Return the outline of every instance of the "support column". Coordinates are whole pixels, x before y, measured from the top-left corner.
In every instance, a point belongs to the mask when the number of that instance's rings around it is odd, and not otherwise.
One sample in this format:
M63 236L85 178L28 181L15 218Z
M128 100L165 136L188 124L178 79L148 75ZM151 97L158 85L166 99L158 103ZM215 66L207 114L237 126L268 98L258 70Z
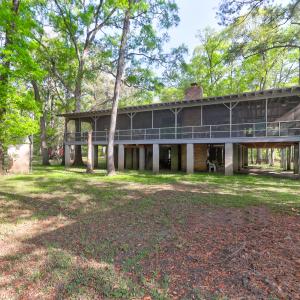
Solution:
M178 171L179 167L179 160L178 153L179 145L172 145L171 148L171 171Z
M300 175L300 143L296 143L298 144L295 144L294 149L294 173Z
M119 171L123 171L124 169L124 146L123 144L119 144L118 147L118 169Z
M153 171L154 173L158 173L159 171L159 144L153 144Z
M233 144L231 143L226 143L225 146L225 174L226 176L230 176L233 175Z
M98 167L99 163L98 156L99 153L98 149L98 145L94 145L94 168Z
M187 173L190 174L194 173L194 144L188 144L186 145L187 149L186 147L187 151L186 153L187 163Z
M64 151L65 163L65 167L69 167L71 164L70 150L71 146L66 144L65 143Z
M87 165L86 172L89 173L93 173L93 158L94 160L93 154L93 150L92 135L92 131L89 131L88 133L88 137L87 141L88 145L87 154Z
M145 147L143 146L139 146L139 169L140 171L144 171L145 169Z

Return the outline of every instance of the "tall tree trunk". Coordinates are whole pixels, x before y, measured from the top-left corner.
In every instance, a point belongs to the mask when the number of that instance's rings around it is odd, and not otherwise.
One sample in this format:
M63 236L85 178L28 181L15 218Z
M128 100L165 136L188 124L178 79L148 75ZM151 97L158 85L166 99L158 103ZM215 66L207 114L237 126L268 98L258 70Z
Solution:
M262 149L261 148L257 148L257 156L256 163L260 165L262 162Z
M47 143L46 124L46 112L44 111L43 104L41 99L38 85L36 81L32 80L32 82L31 82L33 87L35 98L35 100L39 103L40 103L42 111L42 114L40 118L40 144L42 159L42 165L50 165L49 160L49 156Z
M125 58L126 50L128 35L130 27L130 7L126 10L124 18L122 34L121 43L119 50L119 54L117 68L117 73L115 82L114 93L112 104L111 118L108 139L108 149L107 154L108 158L107 162L107 169L108 175L115 175L114 154L114 140L116 125L118 105L122 80L123 75L125 67Z
M269 158L269 164L270 166L274 166L274 148L272 148L270 149Z
M4 172L4 162L5 164L4 157L5 157L4 154L4 149L1 143L0 144L0 174L1 176Z
M269 150L267 147L265 150L265 163L268 164L269 164Z
M43 113L41 117L40 118L40 137L41 147L42 161L42 165L50 165L49 159L49 155L47 143L46 124L46 120L45 113L43 110Z
M76 113L81 111L81 106L82 86L84 62L84 58L82 58L81 60L80 58L77 74L75 89L75 109ZM82 158L82 149L81 145L75 145L75 155L73 165L76 166L83 166L84 164ZM81 132L80 120L78 119L79 120L75 120L75 132L77 133Z
M250 158L251 164L252 166L254 163L254 159L253 148L251 148Z

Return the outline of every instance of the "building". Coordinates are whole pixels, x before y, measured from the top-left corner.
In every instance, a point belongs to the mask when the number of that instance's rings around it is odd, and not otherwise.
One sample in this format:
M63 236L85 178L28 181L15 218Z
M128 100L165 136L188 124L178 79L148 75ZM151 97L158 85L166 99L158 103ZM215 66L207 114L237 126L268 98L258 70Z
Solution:
M214 162L218 170L230 175L247 165L248 149L253 147L262 148L282 148L285 159L293 159L294 172L299 175L300 153L300 86L294 87L268 90L216 97L203 98L201 87L193 85L187 91L185 100L176 102L162 103L121 108L118 112L115 140L115 157L116 165L119 170L128 169L150 169L157 173L161 169L169 169L173 171L183 170L189 173L196 171L207 171L207 161ZM65 146L65 157L66 165L70 164L70 145L88 145L88 131L92 131L89 147L95 158L92 164L97 165L98 145L107 145L108 132L110 120L110 110L101 110L62 114L66 121ZM81 125L80 133L71 129L73 121L79 121Z

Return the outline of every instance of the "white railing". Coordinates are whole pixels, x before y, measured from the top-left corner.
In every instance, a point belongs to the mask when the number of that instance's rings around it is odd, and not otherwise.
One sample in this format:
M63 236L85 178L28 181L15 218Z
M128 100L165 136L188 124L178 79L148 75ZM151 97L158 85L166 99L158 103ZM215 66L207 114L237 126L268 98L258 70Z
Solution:
M152 128L140 129L116 130L115 137L115 141L140 140L160 140L164 139L168 140L177 139L199 139L203 138L207 139L218 138L244 138L271 137L277 137L300 136L300 120L293 121L287 121L267 122L230 124L210 125L196 126L174 127ZM76 142L87 143L87 132L66 133L65 138L67 142ZM108 139L108 131L93 131L93 141L102 142L106 142Z

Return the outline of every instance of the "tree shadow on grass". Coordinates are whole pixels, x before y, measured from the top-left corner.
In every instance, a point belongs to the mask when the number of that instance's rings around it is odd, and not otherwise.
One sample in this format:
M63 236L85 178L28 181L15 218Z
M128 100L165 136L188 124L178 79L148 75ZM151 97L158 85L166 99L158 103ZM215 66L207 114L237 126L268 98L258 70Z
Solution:
M208 193L204 190L189 191L185 190L168 190L132 191L124 182L103 187L77 187L77 193L87 193L90 202L96 201L96 205L85 211L73 212L73 208L67 207L65 212L62 210L58 199L44 201L38 198L18 196L17 201L38 216L43 211L49 211L49 216L63 214L72 218L73 222L48 232L42 232L34 237L23 241L24 245L29 246L33 249L50 249L62 257L62 267L58 267L60 276L56 274L57 267L50 268L47 275L41 276L41 281L49 281L54 286L56 297L76 297L85 293L108 298L127 299L133 295L150 294L158 300L158 289L163 290L164 295L169 291L182 291L187 298L197 297L193 286L201 286L205 281L213 265L205 260L206 253L216 251L211 258L213 262L225 261L221 268L227 272L227 286L236 286L237 296L244 291L245 295L256 296L243 283L243 269L230 276L230 271L233 266L226 258L243 246L247 239L260 239L269 221L263 214L261 219L257 218L257 210L252 213L242 210L233 210L232 207L247 207L251 205L262 205L274 197L276 203L280 205L282 194L273 193L248 195L224 194L219 190ZM103 206L102 194L121 189L122 194L112 194L107 203ZM199 257L189 252L196 247L204 257ZM64 267L65 256L70 256L73 262ZM214 282L210 282L209 288L218 290ZM251 231L248 224L255 225L255 230ZM251 261L246 262L246 268L251 268ZM6 197L13 197L16 195L1 193ZM198 231L193 232L198 224L202 224ZM169 281L165 278L170 278L169 286L162 287ZM294 265L287 264L290 269L294 269ZM243 233L242 238L237 233ZM50 191L53 186L49 184ZM206 247L203 252L202 245ZM119 282L116 286L113 282Z

